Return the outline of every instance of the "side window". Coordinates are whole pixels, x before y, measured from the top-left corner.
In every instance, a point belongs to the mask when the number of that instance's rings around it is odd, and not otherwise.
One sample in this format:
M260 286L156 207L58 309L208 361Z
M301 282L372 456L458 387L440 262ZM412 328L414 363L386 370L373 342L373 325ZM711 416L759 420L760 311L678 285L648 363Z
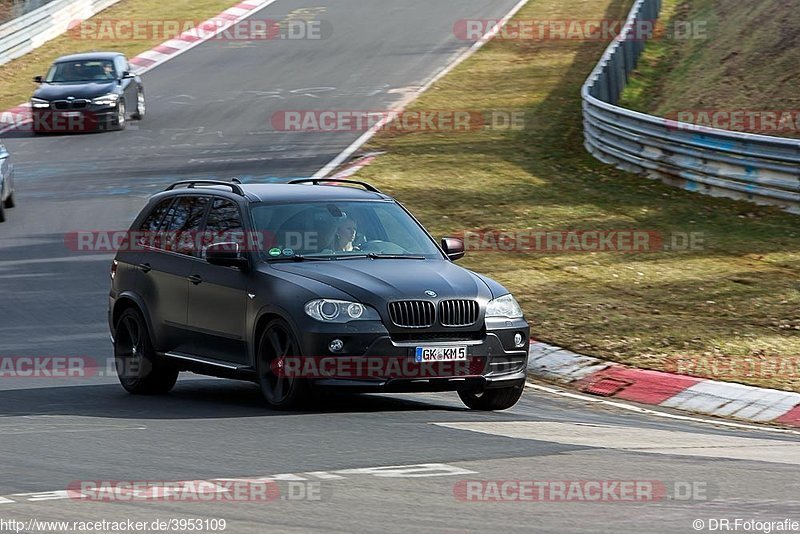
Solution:
M202 196L181 196L171 207L161 227L163 234L163 249L191 256L197 256L197 239L202 221L210 198Z
M137 238L139 244L157 248L163 247L158 233L167 212L173 202L174 198L168 198L158 203L147 216L139 227L139 235Z
M205 230L203 234L203 257L206 248L212 244L233 242L242 245L244 244L244 231L238 207L234 202L224 199L215 199L213 203L207 219Z

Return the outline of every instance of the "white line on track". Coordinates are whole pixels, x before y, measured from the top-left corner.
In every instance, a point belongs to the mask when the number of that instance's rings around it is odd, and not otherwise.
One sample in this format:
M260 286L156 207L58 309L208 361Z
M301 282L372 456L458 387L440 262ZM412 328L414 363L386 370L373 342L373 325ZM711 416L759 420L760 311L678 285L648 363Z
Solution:
M410 94L396 105L393 110L377 123L321 169L314 174L312 178L323 178L347 160L360 148L365 144L382 128L393 120L407 106L416 99L438 81L474 54L495 36L506 23L529 1L521 0L479 40L415 91Z

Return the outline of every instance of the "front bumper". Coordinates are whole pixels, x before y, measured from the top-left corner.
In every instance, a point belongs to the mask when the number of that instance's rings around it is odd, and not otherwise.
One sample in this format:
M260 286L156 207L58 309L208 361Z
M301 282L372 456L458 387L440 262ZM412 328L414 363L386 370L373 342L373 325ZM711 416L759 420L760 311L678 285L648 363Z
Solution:
M303 354L308 358L325 360L328 364L337 358L347 362L335 370L329 365L330 376L306 375L316 386L365 391L413 392L418 391L448 391L471 388L521 387L525 383L529 344L529 325L523 320L502 321L497 324L486 324L489 329L478 332L464 332L460 338L456 332L447 332L447 337L439 337L435 334L420 335L420 339L407 339L408 335L390 334L380 322L364 322L345 325L318 324L311 330L304 330L301 340ZM466 361L425 364L415 361L417 347L466 347ZM333 339L341 339L345 345L341 351L333 352L328 348ZM522 334L523 346L516 346L513 341L516 334ZM319 371L320 365L311 365L314 371Z
M83 109L73 110L33 109L31 113L33 130L40 133L75 133L90 132L117 127L117 114L114 107L91 106Z

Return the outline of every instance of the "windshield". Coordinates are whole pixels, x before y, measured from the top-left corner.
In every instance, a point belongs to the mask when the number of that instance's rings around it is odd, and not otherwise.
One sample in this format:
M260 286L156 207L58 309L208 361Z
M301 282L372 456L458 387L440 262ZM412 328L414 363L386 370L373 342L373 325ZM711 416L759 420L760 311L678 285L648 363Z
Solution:
M254 225L261 238L260 245L267 259L280 259L300 256L330 259L341 259L380 255L389 255L393 257L442 258L441 253L428 235L399 205L393 202L352 201L348 202L317 202L282 204L256 204L251 209Z
M53 64L45 78L45 82L52 83L63 83L97 81L109 81L117 79L117 75L112 60L83 60L81 61L71 61L61 62Z

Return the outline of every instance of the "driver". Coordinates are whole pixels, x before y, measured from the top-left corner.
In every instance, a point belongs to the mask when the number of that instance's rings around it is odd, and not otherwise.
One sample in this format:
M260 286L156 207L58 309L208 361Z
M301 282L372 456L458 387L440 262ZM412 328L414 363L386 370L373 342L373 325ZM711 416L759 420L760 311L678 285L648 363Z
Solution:
M357 225L355 220L348 216L345 216L344 220L339 223L333 238L331 247L334 252L351 251L356 250L353 243L356 237L357 229Z

